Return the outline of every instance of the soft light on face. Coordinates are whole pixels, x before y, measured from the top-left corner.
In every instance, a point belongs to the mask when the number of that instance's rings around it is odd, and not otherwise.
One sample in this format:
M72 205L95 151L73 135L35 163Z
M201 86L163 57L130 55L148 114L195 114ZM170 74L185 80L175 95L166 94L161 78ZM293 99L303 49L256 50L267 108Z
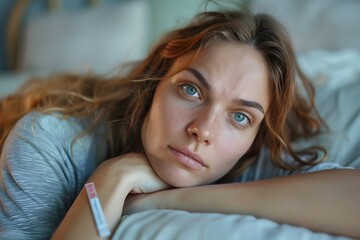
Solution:
M252 48L232 43L210 45L186 68L173 76L160 82L155 93L151 108L143 124L141 136L144 149L152 166L161 179L169 184L178 187L194 186L213 182L226 174L247 151L250 147L259 129L260 124L269 106L269 82L266 65L262 56ZM181 58L175 63L174 68L181 65L186 58Z

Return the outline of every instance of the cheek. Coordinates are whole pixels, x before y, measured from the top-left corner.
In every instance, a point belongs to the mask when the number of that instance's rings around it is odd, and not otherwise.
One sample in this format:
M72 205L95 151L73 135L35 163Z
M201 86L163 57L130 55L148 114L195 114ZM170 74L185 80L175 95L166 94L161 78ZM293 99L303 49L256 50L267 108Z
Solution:
M248 150L251 146L255 138L256 133L252 133L248 134L241 134L233 135L229 134L228 136L225 135L219 139L216 150L217 154L217 159L222 159L218 161L217 160L217 164L226 168L232 167Z
M189 117L189 113L180 106L175 99L166 95L162 95L162 97L158 97L154 99L152 106L144 122L142 129L142 140L145 148L150 147L154 147L165 144L165 142L171 140L175 137L179 137L179 133L182 133L187 121L186 119Z
M151 121L152 125L156 128L156 132L170 133L177 130L182 127L185 113L179 108L175 106L171 99L168 100L164 99L165 100L153 107L155 107L152 112L151 117Z
M160 126L160 131L172 132L176 132L180 130L183 130L193 116L193 112L188 105L179 99L176 94L170 91L171 94L165 95L163 97L156 99L152 111L151 118L156 121L156 125Z

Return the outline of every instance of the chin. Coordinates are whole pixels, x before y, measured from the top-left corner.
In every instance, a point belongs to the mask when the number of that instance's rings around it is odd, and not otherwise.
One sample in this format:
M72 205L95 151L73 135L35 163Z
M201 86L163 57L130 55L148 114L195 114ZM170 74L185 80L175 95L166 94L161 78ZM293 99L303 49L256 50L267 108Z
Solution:
M163 181L174 187L179 187L177 188L184 187L190 187L198 185L196 182L192 181L188 178L176 177L176 178L173 176L163 176L165 177L161 177Z
M182 172L178 172L171 174L170 175L168 171L166 174L158 174L163 181L172 186L175 187L179 188L184 187L190 187L208 184L210 182L202 180L201 180L192 175L188 172L183 171L185 172L180 171Z
M171 184L170 185L177 188L192 187L200 185L201 184L189 183L180 183L176 182Z
M189 187L203 185L210 183L209 179L205 179L206 174L204 172L202 173L196 171L188 169L182 167L177 164L169 163L166 161L162 161L160 157L152 155L147 155L149 159L150 164L158 176L160 178L166 183L174 187Z

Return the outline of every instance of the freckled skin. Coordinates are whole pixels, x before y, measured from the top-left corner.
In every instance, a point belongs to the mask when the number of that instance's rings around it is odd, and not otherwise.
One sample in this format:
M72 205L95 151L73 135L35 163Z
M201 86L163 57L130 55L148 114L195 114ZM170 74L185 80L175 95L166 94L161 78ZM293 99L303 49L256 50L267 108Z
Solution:
M256 102L266 111L269 105L269 81L265 61L255 49L237 44L231 43L208 46L190 66L171 77L160 82L155 93L152 106L144 122L142 129L142 143L151 165L160 178L169 184L178 187L182 187L205 184L217 180L229 171L240 158L244 155L251 145L258 131L260 124L265 114L256 108L235 103L236 99L241 99ZM193 169L179 162L169 150L169 147L185 149L197 154L204 160L206 166L199 169ZM200 73L209 85L210 89L205 86L188 68L194 69ZM181 64L184 59L180 58L175 64L174 68ZM237 122L240 118L241 123Z

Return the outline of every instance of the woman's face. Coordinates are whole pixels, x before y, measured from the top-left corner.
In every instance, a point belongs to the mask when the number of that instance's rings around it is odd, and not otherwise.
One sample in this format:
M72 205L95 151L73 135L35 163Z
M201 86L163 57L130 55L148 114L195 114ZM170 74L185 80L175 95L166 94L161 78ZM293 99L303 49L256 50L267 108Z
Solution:
M262 56L252 48L232 43L210 45L187 67L173 76L160 82L156 90L151 108L144 122L141 135L144 149L151 165L160 178L169 184L178 187L194 186L213 182L225 175L246 152L250 147L259 129L260 124L269 106L269 82L266 65ZM178 60L173 67L175 69L189 59L184 57Z

